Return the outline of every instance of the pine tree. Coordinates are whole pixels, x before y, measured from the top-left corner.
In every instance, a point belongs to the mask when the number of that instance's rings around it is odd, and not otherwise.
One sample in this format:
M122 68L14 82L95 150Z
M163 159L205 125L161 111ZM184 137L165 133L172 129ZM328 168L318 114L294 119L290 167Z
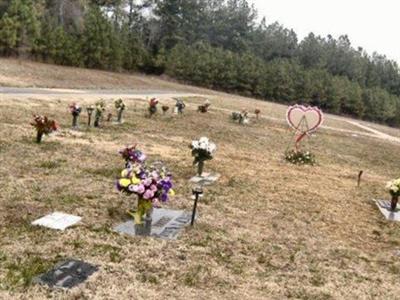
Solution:
M9 17L7 13L5 14L4 14L0 21L0 52L4 55L10 55L16 50L18 34L18 30L19 26L18 22L15 18Z

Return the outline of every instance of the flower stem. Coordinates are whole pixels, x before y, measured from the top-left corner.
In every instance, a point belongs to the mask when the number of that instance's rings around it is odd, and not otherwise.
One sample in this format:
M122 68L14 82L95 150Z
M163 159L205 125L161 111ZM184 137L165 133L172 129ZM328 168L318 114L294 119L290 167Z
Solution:
M398 201L399 197L400 196L392 196L391 205L391 209L392 211L396 211Z

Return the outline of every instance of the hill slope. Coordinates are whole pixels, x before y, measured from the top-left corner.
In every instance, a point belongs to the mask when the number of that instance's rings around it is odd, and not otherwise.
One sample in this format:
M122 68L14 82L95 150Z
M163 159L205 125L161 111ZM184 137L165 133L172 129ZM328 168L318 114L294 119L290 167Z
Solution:
M99 130L83 128L78 133L68 130L71 119L66 107L74 99L85 105L100 98L111 99L115 95L74 94L32 95L3 94L0 106L0 298L9 299L19 298L42 299L46 297L107 299L112 298L160 298L185 299L195 295L200 299L287 299L397 299L400 289L397 284L400 267L398 255L400 233L398 224L385 221L371 200L388 196L383 188L386 181L398 175L400 156L397 143L378 138L340 118L328 117L327 125L336 129L324 128L306 144L317 156L318 164L314 167L298 167L284 163L282 156L292 137L283 121L285 106L264 102L251 102L244 98L179 85L151 78L66 68L23 62L19 65L9 60L0 60L0 76L2 85L36 86L66 88L115 88L110 80L115 79L120 88L164 89L200 94L186 99L188 106L186 114L181 118L170 115L149 119L144 117L145 103L133 95L124 97L127 104L126 121L121 127L107 123ZM124 165L116 151L135 140L152 160L163 159L173 172L178 195L167 206L190 211L192 205L191 190L188 180L194 172L188 144L192 139L204 135L208 136L219 145L215 160L206 163L206 169L222 173L221 181L208 189L199 206L200 217L195 227L184 232L178 241L172 242L121 236L112 232L112 227L126 219L125 212L135 201L114 191L114 179ZM68 292L54 292L30 283L32 276L66 257L78 258L99 265L100 271L85 284ZM83 216L83 225L60 233L32 227L29 222L52 211L62 211ZM29 124L32 112L45 113L59 120L63 129L60 135L46 138L40 147L33 143L34 132ZM260 107L266 117L245 127L229 122L228 111L243 108ZM213 108L209 114L201 115L195 112L195 106L206 96L212 100ZM355 187L358 170L365 170L361 188ZM144 80L143 87L130 86L133 80ZM161 96L162 103L173 104L170 98ZM82 114L81 123L87 120ZM70 76L75 83L68 83Z

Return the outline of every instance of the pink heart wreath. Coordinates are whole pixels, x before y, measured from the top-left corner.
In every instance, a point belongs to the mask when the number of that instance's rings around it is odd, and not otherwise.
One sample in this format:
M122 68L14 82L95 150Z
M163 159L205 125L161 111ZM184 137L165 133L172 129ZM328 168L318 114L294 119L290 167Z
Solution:
M299 142L307 135L315 131L322 125L323 121L323 114L321 110L317 107L296 105L289 107L286 114L286 118L289 125L299 133L298 139L297 137L296 142L296 148ZM301 126L304 124L306 126Z

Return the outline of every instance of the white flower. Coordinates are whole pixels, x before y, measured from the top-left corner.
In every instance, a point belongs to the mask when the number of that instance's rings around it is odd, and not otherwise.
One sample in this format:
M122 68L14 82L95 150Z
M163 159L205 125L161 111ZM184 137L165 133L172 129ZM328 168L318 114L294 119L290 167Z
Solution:
M396 194L400 191L400 178L398 179L387 182L386 187L386 189L393 193L397 193Z
M194 149L198 149L199 147L199 142L197 141L192 141L192 146Z
M217 147L216 146L214 143L210 142L208 138L206 137L202 137L197 141L192 141L192 148L194 149L207 151L210 155L215 151Z
M209 139L206 137L202 137L199 139L199 143L203 143L208 144L209 143Z
M214 143L210 143L207 149L207 151L211 154L215 151L217 147L216 146Z

